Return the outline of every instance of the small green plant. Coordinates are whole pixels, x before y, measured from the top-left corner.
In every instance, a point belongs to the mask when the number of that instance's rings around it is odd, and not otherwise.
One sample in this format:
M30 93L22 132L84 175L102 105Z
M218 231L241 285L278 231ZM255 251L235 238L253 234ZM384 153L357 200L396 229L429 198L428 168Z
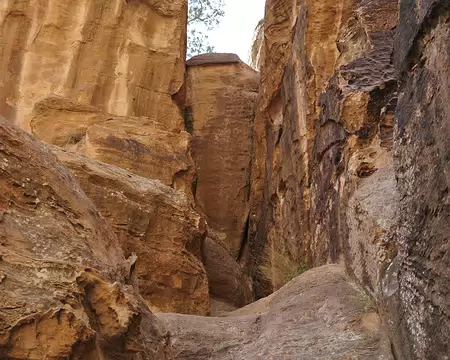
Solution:
M262 265L259 267L259 271L266 280L272 283L275 291L296 277L308 270L308 263L304 260L294 260L287 252L274 250L275 249L268 249L263 259Z

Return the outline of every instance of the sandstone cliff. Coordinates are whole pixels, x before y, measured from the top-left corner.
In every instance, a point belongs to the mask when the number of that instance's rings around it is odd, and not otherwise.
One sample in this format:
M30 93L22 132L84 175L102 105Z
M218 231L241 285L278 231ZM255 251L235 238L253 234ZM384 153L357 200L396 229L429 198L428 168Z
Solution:
M255 116L249 239L254 285L257 297L283 285L275 276L267 278L258 269L263 265L277 271L279 257L315 266L331 262L343 262L349 274L377 300L388 325L396 359L439 359L449 352L445 342L449 329L449 305L445 294L448 290L449 240L445 233L449 223L447 188L450 180L446 177L448 152L447 130L448 75L448 28L449 5L447 1L378 1L308 1L268 0L266 6L264 60L261 71L261 88Z
M0 114L8 120L0 123L0 359L62 359L255 359L259 358L440 360L448 358L450 329L449 279L450 89L450 4L448 0L266 0L266 15L258 30L256 48L260 75L232 54L204 54L185 62L186 46L187 0L21 0L4 0L0 5ZM245 305L266 295L270 296L220 318L197 316ZM149 311L184 313L159 316L164 325Z
M250 177L254 108L259 82L258 74L233 54L210 54L194 57L187 62L187 80L186 125L192 136L192 151L197 173L197 177L194 189L197 208L205 217L208 223L208 240L205 247L204 257L212 295L229 301L241 307L252 300L252 292L249 278L244 274L240 263L247 248L248 205L250 188Z
M0 40L1 52L0 59L2 91L0 95L0 115L28 130L35 105L51 96L58 96L83 105L91 105L107 113L122 116L144 116L158 121L173 129L181 130L183 126L182 115L174 98L184 83L184 60L186 52L186 26L187 0L166 1L152 0L141 1L131 0L121 0L105 1L101 0L23 1L9 1L2 1L0 8Z
M134 267L134 258L125 259L114 233L81 189L74 178L40 142L0 120L0 359L99 359L172 359L167 343L167 334L129 283Z
M397 195L395 187L392 150L393 113L396 99L396 79L391 59L396 21L396 1L371 2L367 1L352 2L319 0L297 3L293 1L271 1L267 2L266 29L266 60L262 70L261 90L255 121L255 148L252 175L252 212L251 237L253 256L264 258L263 251L281 253L298 261L308 261L312 266L337 261L344 255L349 270L372 292L376 292L380 263L392 257L392 242ZM364 242L359 241L362 236L371 238Z
M443 0L425 2L401 0L400 5L400 21L396 42L396 63L399 74L399 99L396 114L395 163L400 198L398 238L400 249L398 272L399 300L398 320L403 338L396 338L399 351L405 358L428 359L444 359L449 356L450 320L450 305L449 301L450 285L449 271L450 267L450 197L448 191L450 184L450 144L449 140L450 128L450 28L450 2Z

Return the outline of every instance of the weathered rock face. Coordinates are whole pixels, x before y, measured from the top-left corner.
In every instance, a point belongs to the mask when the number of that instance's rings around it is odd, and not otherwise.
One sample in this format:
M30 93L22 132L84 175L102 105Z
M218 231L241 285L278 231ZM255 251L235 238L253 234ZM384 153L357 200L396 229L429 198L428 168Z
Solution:
M390 353L389 342L383 337L378 316L374 311L367 296L347 280L342 269L334 265L330 265L311 270L291 282L273 295L234 312L226 317L211 318L177 315L157 315L170 330L177 359L224 359L234 360L253 359L351 359L393 359Z
M5 69L0 76L0 113L10 121L31 132L44 141L60 146L69 147L97 160L119 166L138 175L156 179L183 191L191 197L195 171L190 153L190 135L184 132L183 106L185 71L187 0L167 1L131 1L115 0L107 3L102 0L83 0L55 2L41 0L32 4L28 1L6 2L0 6L0 68Z
M59 359L63 358L84 359L170 359L166 335L158 321L130 285L126 285L129 280L133 265L132 260L126 261L114 233L83 192L74 178L41 143L1 120L0 125L0 344L0 358L5 359Z
M253 300L252 286L251 281L244 267L233 258L230 255L227 250L215 241L208 237L206 238L203 250L203 262L207 272L211 296L219 300L238 307L243 306L249 303Z
M252 172L252 198L250 232L252 255L257 263L274 254L281 254L298 262L308 261L310 265L318 265L344 257L348 268L369 290L375 293L379 283L380 272L395 252L394 238L397 200L392 155L392 133L396 86L394 69L390 61L393 49L393 37L397 19L397 4L395 0L379 2L363 1L352 2L344 1L275 1L267 1L265 28L265 63L262 68L261 91L255 118L255 148ZM271 286L276 288L283 284L270 284L257 277L257 291L260 296ZM371 240L361 241L362 233Z
M449 304L446 297L449 287L448 231L449 227L447 162L449 158L448 125L449 72L449 1L400 1L400 15L396 0L370 1L308 1L268 0L266 8L265 31L265 57L261 75L261 89L255 117L249 238L256 293L260 296L281 285L261 277L257 271L262 259L275 269L278 255L315 266L329 262L343 261L349 274L378 301L391 330L392 348L397 359L436 359L448 357ZM394 47L394 32L398 25L398 39ZM397 129L395 143L393 133L394 125ZM394 56L399 66L395 72Z
M55 95L83 105L92 105L104 112L120 116L144 116L162 123L172 130L183 130L183 117L175 99L184 82L186 45L186 26L187 0L162 1L158 0L115 0L106 2L102 0L65 0L56 2L47 0L26 1L2 1L0 8L0 69L0 115L28 130L35 103Z
M161 180L165 184L185 192L188 196L192 197L192 186L195 176L195 168L190 152L191 142L190 135L186 132L174 132L159 123L144 117L120 117L106 114L93 107L73 103L61 98L51 97L37 104L30 122L32 133L43 141L76 151L96 160L118 166L133 173L144 177Z
M400 78L400 90L396 118L396 170L401 198L400 204L399 239L401 248L398 278L400 298L400 319L402 323L398 325L407 336L407 340L397 341L398 350L407 359L448 359L450 352L448 341L450 337L450 251L450 197L449 193L450 181L450 83L449 79L450 67L450 3L444 0L426 1L400 1L400 22L396 45L396 55Z
M186 126L192 135L192 151L197 170L197 179L195 187L195 200L198 208L207 218L210 239L224 249L210 247L206 248L206 265L210 280L212 294L219 297L225 297L240 305L246 304L251 299L249 283L243 275L235 285L234 274L241 273L238 263L242 260L246 244L252 142L253 108L257 95L259 80L258 74L233 54L211 54L196 57L188 61ZM224 283L224 274L220 275L220 268L223 263L227 264L227 273L232 272L229 277L231 287L225 289L214 284Z
M126 256L137 255L134 273L139 290L151 309L157 311L205 315L211 312L207 277L201 261L201 252L206 231L204 221L193 209L188 199L179 192L156 181L133 175L117 167L97 162L71 152L54 147L52 149L63 163L73 172L83 189L111 225Z

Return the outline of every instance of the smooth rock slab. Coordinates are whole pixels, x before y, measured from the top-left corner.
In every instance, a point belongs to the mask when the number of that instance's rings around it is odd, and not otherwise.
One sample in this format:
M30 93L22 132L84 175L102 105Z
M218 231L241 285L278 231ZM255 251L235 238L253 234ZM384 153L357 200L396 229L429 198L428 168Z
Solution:
M369 298L347 279L342 269L336 265L328 265L308 271L296 278L272 295L231 313L227 317L213 318L177 315L158 315L171 332L173 348L178 359L246 360L251 359L304 360L392 359L389 341L383 337L380 320Z

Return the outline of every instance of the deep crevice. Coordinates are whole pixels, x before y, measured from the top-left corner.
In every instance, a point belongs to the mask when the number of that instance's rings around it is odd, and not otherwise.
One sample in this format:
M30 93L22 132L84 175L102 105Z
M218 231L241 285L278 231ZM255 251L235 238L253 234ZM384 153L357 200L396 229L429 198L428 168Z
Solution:
M248 240L249 236L248 237L249 230L250 216L247 216L247 219L245 225L243 236L241 243L241 247L240 247L238 256L237 260L238 262L242 260L243 257L248 244Z

